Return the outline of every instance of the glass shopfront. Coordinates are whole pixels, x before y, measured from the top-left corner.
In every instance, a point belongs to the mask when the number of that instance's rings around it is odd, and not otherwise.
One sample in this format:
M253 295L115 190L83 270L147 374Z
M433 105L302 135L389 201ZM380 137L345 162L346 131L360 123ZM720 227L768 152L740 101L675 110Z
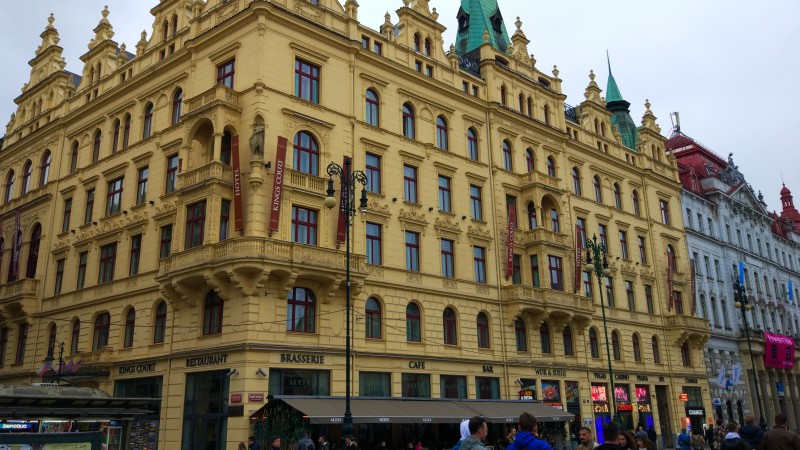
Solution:
M158 446L158 435L160 411L161 406L159 401L147 407L152 413L144 417L132 421L128 450L156 450ZM124 398L142 398L157 399L162 398L162 386L163 382L161 376L116 380L114 387L114 396Z
M573 420L569 424L570 440L577 443L579 433L579 429L583 426L580 407L579 383L576 381L565 381L564 396L565 402L567 407L567 411L575 416Z
M440 375L440 384L441 396L442 398L461 399L467 399L467 381L465 376L445 375Z
M478 399L500 399L499 378L483 377L475 377L476 387L476 395Z
M413 398L431 398L430 374L406 373L401 374L402 393L402 397Z
M359 395L365 397L391 397L391 373L375 372L359 372Z
M650 390L648 385L635 385L635 391L637 407L639 413L637 427L641 425L645 430L649 430L654 424L651 403Z
M608 396L608 385L604 383L592 383L591 390L595 428L594 433L596 439L598 443L602 444L604 441L602 434L602 424L611 420L612 416L609 405Z
M269 394L274 395L307 395L330 396L330 371L320 370L288 369L270 369L269 374Z
M226 446L226 441L229 387L228 380L228 369L205 372L190 373L186 374L186 383L184 403L183 432L181 450L187 450L201 449L206 450L224 450Z
M622 425L621 429L626 430L630 430L634 429L633 422L633 407L630 396L630 386L627 384L616 384L614 388L614 394L618 413L622 422Z

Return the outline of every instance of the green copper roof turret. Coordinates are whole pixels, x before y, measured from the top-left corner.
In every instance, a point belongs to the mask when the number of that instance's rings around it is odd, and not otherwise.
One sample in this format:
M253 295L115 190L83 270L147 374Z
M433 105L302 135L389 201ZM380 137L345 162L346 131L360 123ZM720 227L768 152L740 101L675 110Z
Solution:
M483 35L485 29L489 31L489 43L498 51L505 52L508 47L510 40L496 0L461 0L461 7L457 13L458 27L456 42L456 50L462 54L468 53L480 47L484 42Z
M623 100L623 98L612 73L610 65L610 59L607 54L608 65L609 75L606 92L606 101L609 102Z
M621 135L623 145L633 150L637 151L638 130L632 118L631 118L629 109L630 103L624 100L611 71L610 58L608 60L609 75L606 93L606 109L612 112L611 121L612 127L618 129Z

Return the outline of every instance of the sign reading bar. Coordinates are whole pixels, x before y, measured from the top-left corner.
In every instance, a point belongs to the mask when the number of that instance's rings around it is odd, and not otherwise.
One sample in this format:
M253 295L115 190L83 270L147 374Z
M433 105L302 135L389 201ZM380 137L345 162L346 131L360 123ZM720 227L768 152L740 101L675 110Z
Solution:
M282 197L282 192L285 170L285 160L288 141L285 137L279 137L278 141L273 188L270 204L269 231L273 232L278 230L281 209Z
M241 180L241 173L239 153L239 136L232 136L231 143L232 148L233 178L234 208L235 214L235 227L236 231L241 232L243 229L243 216L242 203Z
M193 358L188 358L186 361L186 367L194 367L223 364L227 363L227 354L221 354L223 355L208 356Z

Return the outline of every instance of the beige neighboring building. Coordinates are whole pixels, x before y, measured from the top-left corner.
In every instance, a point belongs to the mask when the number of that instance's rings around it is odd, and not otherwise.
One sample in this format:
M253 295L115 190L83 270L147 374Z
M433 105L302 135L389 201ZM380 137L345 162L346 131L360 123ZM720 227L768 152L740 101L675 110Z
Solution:
M65 344L64 358L83 365L66 379L120 396L161 396L157 438L159 448L233 448L250 433L249 415L261 407L266 395L342 396L345 392L345 252L337 231L338 212L324 207L328 163L350 158L368 177L368 212L357 213L352 230L353 396L516 399L528 394L577 415L572 427L598 424L611 414L605 343L597 279L576 271L577 228L607 241L611 275L604 290L619 409L627 427L651 423L669 442L691 409L698 423L711 416L703 346L709 335L708 322L695 316L680 204L681 188L675 158L664 153L664 141L648 102L640 126L634 125L612 76L605 100L593 73L579 107L566 105L557 69L540 71L518 20L510 37L492 0L442 23L459 28L457 47L441 41L444 26L425 0L397 1L399 21L370 28L358 23L356 1L244 0L193 2L162 0L152 8L156 28L129 52L117 43L105 9L79 76L66 71L51 17L32 62L31 79L20 95L0 153L2 251L0 265L0 384L27 384L42 380L35 372ZM510 204L516 212L513 248L509 249ZM288 139L285 162L276 157L281 137Z

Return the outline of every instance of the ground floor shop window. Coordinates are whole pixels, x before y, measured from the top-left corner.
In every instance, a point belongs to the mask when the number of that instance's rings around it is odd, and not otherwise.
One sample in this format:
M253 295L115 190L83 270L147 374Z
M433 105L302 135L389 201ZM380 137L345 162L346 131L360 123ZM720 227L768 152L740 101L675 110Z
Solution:
M404 397L431 398L430 375L426 374L403 373L401 378L402 382L402 396Z
M500 399L499 390L499 378L480 377L476 377L476 397L479 399Z
M186 386L185 391L182 441L181 450L192 450L196 449L213 450L225 450L227 441L227 424L229 387L227 374L228 370L192 373L186 374Z
M440 389L442 398L467 399L467 382L465 376L441 375L440 378Z
M330 396L330 372L317 370L285 369L270 369L269 374L269 395L309 395Z
M158 446L158 433L161 402L157 401L149 404L147 409L152 412L131 422L130 435L129 450L156 450ZM114 396L124 398L139 398L160 399L162 395L162 387L163 381L161 376L116 380L114 387ZM128 366L119 370L135 370L139 368Z
M391 397L391 373L367 372L359 372L359 395L365 397Z

